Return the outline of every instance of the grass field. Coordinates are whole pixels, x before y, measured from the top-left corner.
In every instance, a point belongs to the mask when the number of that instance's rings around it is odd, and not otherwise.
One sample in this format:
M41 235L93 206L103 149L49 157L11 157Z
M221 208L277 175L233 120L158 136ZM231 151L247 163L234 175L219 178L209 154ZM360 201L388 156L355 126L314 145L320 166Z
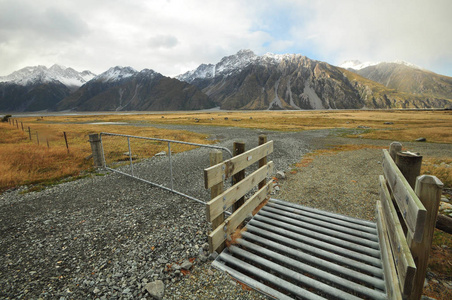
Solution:
M55 183L64 178L83 176L85 171L90 171L93 164L92 160L85 159L92 153L88 140L91 133L97 133L105 131L124 134L172 139L203 144L213 142L206 140L207 136L187 131L158 129L151 127L136 127L130 126L79 124L61 123L57 124L35 117L33 118L23 118L18 122L19 128L6 123L0 123L0 192L18 186L32 184L41 184L36 188ZM162 150L158 147L152 147L153 151L147 154L151 156ZM63 132L67 132L68 148L67 150ZM29 126L31 130L31 141L28 130ZM25 131L21 131L23 123ZM134 147L140 147L138 142ZM128 151L121 149L122 153Z
M201 125L250 128L285 131L296 131L335 128L341 128L343 136L377 139L383 139L403 141L411 141L424 136L429 142L444 143L452 143L452 111L404 111L394 110L392 111L269 111L243 112L239 111L154 113L121 114L117 113L105 114L73 115L30 117L16 119L14 125L6 123L0 124L0 191L19 185L41 183L51 183L68 176L79 176L81 171L89 170L92 162L85 159L91 152L88 140L89 133L98 133L103 131L141 136L155 137L203 143L208 143L206 136L186 131L167 130L150 127L155 124ZM440 161L428 164L428 172L435 174L435 170L441 165ZM449 169L441 168L446 177L452 177ZM67 134L69 153L66 148L63 132ZM109 125L105 123L123 123L135 126ZM31 130L31 141L28 131L29 126ZM450 165L450 158L443 158L447 161Z

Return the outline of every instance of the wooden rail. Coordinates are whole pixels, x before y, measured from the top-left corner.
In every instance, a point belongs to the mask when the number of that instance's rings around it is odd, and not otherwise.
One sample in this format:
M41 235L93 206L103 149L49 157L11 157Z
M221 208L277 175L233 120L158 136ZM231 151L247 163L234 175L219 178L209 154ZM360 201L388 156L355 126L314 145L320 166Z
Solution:
M267 182L266 179L272 175L274 170L274 163L271 161L267 163L267 156L273 152L273 141L266 142L266 136L259 136L259 146L250 150L237 155L228 160L216 164L204 170L205 187L214 189L223 184L223 181L241 172L248 167L255 163L259 163L259 168L251 174L237 182L225 191L217 191L211 193L212 199L206 204L206 212L207 220L212 223L213 231L208 235L210 252L223 250L224 242L229 237L255 209L259 204L268 199L273 187L272 181ZM258 191L251 196L243 205L238 201L257 186L259 186ZM224 212L229 208L235 205L233 213L224 221Z
M379 176L380 190L380 200L377 204L377 217L378 233L380 241L381 255L384 268L386 288L389 299L404 299L417 300L421 298L429 255L443 184L434 176L418 176L420 170L419 166L421 157L417 154L407 152L401 153L401 143L392 144L389 152L383 149L383 175ZM414 191L406 178L416 178Z

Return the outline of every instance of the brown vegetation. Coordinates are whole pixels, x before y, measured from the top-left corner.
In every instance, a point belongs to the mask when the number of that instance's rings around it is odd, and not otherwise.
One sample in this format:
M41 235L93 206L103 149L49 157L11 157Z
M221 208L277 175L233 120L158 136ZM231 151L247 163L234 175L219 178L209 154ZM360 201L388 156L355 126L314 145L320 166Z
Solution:
M158 137L200 143L209 143L204 135L185 131L167 130L150 127L139 127L78 124L59 124L42 121L32 121L28 119L23 119L24 124L31 127L32 139L29 139L29 133L7 123L0 123L0 192L16 186L32 184L52 184L63 178L73 176L79 176L81 172L91 169L92 161L85 159L92 153L88 140L88 134L97 133L104 131L151 137ZM164 149L162 144L162 148L152 147L153 151L148 151L148 157ZM69 151L66 147L63 132L66 132L68 141ZM134 147L137 152L142 144L136 140ZM177 152L184 151L185 147L178 147ZM39 138L40 144L36 144ZM120 155L127 151L126 149Z

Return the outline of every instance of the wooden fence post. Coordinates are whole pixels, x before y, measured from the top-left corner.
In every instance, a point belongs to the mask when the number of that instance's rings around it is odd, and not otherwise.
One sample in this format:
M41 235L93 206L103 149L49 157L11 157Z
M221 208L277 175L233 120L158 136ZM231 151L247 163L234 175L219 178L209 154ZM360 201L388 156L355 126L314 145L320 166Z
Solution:
M23 132L24 130L24 128L22 120L21 122L21 128Z
M243 142L234 142L233 147L233 155L236 156L245 152L245 143ZM245 178L245 170L242 170L233 176L232 180L234 185L235 184ZM244 197L242 197L236 201L232 206L232 212L236 211L244 202Z
M29 136L30 142L32 139L31 134L31 130L29 126L28 129Z
M440 201L443 185L443 184L437 177L428 175L423 175L418 177L416 182L415 191L420 200L427 210L426 220L422 240L420 243L416 243L409 235L408 239L408 243L416 265L417 270L413 285L413 289L411 295L407 298L410 300L419 300L422 294L430 250Z
M92 152L94 165L96 167L105 167L104 162L104 158L102 149L101 144L101 140L99 134L90 134L89 137L89 141L91 145Z
M68 154L69 153L69 149L68 144L66 132L63 132L64 137L67 150Z
M221 150L214 150L210 152L210 166L213 166L223 161L223 155ZM211 199L215 199L214 198L222 193L224 189L224 185L223 182L221 182L211 187ZM214 230L224 222L224 213L223 213L213 220L212 221L212 229ZM225 247L225 243L223 242L217 249L213 249L216 250L219 254Z
M267 141L267 136L265 135L259 135L259 145L265 144ZM266 156L261 159L260 159L258 163L259 163L259 168L267 164L267 156ZM258 186L260 190L266 184L266 180L262 180L259 184Z
M37 143L39 146L39 138L38 131L36 131Z
M396 155L395 163L402 173L407 181L414 190L416 183L416 179L420 174L421 167L422 163L422 156L416 153L406 152L397 152Z
M399 142L393 142L390 144L389 153L394 162L396 161L396 154L401 151L402 151L402 144Z
M19 129L18 121L16 119L16 128Z

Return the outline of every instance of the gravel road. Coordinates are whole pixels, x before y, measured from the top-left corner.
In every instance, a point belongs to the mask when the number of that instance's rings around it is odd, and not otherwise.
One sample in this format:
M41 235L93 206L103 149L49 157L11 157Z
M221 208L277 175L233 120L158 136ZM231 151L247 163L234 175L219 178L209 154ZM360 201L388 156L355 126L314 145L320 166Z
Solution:
M209 225L206 221L203 205L147 184L115 173L105 172L82 179L54 186L39 192L22 193L24 188L0 194L0 299L152 299L145 287L150 282L161 279L165 285L164 299L262 299L266 298L255 291L244 290L228 276L210 267L206 246ZM319 157L304 171L288 177L281 185L280 194L275 197L364 218L372 218L380 156L381 150L347 151L334 156ZM166 126L173 128L208 133L222 145L231 149L233 141L245 141L247 149L257 146L258 134L267 134L269 140L274 140L275 152L270 158L279 170L289 170L305 153L332 145L348 143L374 144L387 146L390 142L342 138L335 136L334 131L324 130L293 133L287 133L231 128L192 126ZM173 156L175 188L199 199L207 200L210 194L203 187L202 170L208 166L208 149L197 149ZM147 179L168 181L167 158L163 157L136 163L134 172ZM432 144L406 144L409 149L433 156L452 156L450 145ZM121 167L125 172L129 167Z

